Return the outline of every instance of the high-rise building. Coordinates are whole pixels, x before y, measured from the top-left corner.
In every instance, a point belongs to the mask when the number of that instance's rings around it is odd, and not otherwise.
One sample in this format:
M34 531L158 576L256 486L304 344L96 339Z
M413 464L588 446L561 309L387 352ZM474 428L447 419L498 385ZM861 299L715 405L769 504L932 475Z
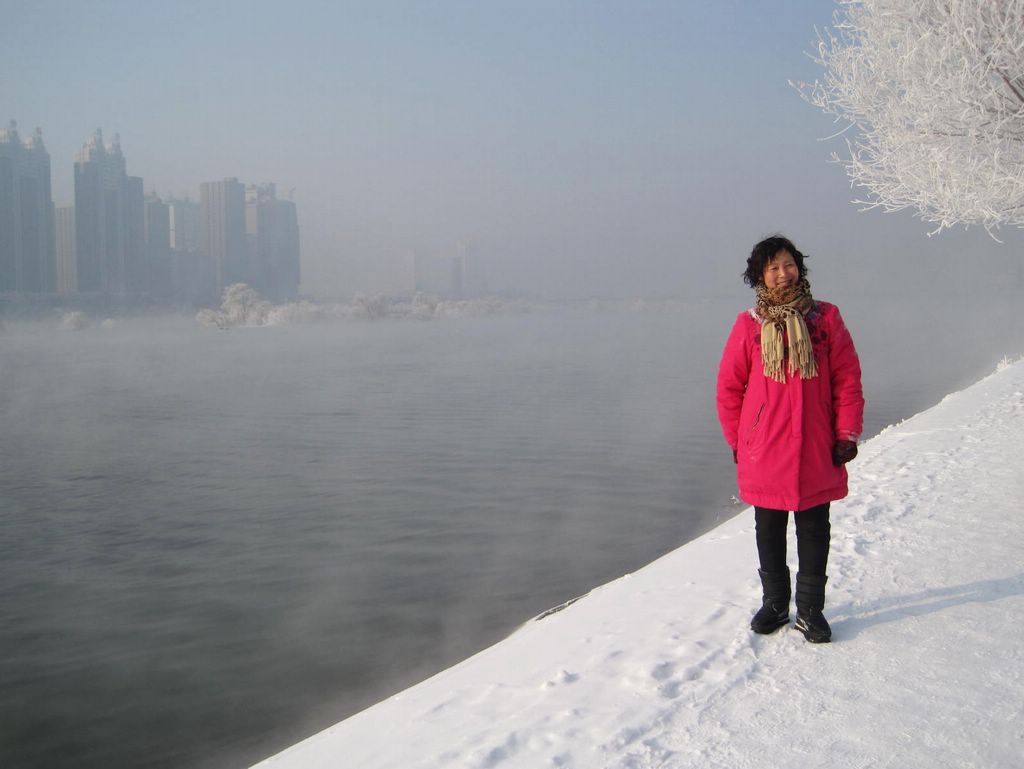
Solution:
M57 280L56 289L58 293L65 294L75 292L77 288L76 240L75 221L75 211L74 206L56 207L56 228Z
M75 210L77 279L79 291L121 294L145 291L148 279L144 242L144 198L141 178L127 176L126 163L117 134L112 144L104 145L101 131L97 130L94 135L83 147L75 163Z
M51 193L50 158L45 148L40 129L36 128L29 140L22 141L18 134L16 122L12 120L7 129L0 129L0 292L25 292L38 293L55 291L57 282L54 231L54 209Z
M130 176L126 178L125 199L127 248L126 271L128 292L137 294L148 292L150 279L149 259L146 245L145 212L145 197L142 178Z
M146 254L149 273L149 283L148 290L152 295L167 299L173 298L174 289L174 274L170 244L170 206L154 193L145 197L144 212L145 238Z
M199 250L200 234L200 207L198 203L189 200L187 196L183 201L170 197L167 201L169 220L169 239L171 251L179 252L193 252Z
M193 306L208 306L217 304L219 295L212 263L200 251L200 204L186 197L182 199L168 198L169 236L171 254L173 285L171 297L177 302Z
M202 183L200 189L200 252L211 266L218 295L228 285L239 282L248 282L251 278L248 269L245 202L245 187L235 178L228 178L223 181Z
M155 257L165 257L171 249L170 242L170 206L165 202L154 192L145 197L144 206L144 226L146 247L151 261Z
M249 283L267 298L276 301L289 301L297 298L301 275L299 234L296 204L290 200L279 200L276 195L276 186L272 184L250 185L246 190L246 230L249 247Z

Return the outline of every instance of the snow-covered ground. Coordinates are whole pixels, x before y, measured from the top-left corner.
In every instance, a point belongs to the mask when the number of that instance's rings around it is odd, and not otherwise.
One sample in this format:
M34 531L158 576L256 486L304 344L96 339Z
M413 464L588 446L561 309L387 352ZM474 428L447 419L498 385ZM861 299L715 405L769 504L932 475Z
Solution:
M1014 768L1024 766L1024 515L1024 362L1016 362L865 443L851 468L851 495L833 506L833 541L826 612L835 633L832 645L810 645L790 625L772 636L754 636L747 627L759 599L752 514L749 508L718 528L639 571L599 588L563 610L526 624L509 639L259 764L273 769L479 767L523 768L784 767Z

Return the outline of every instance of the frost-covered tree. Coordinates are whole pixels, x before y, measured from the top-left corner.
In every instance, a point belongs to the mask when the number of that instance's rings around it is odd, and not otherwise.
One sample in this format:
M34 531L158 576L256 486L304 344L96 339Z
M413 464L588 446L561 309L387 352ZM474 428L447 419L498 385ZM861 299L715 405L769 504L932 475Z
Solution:
M840 159L853 183L867 190L867 199L855 202L892 211L911 208L922 220L936 224L936 232L957 224L983 226L990 230L1001 225L1024 226L1024 0L840 0L833 29L820 36L816 59L825 71L821 81L796 84L805 99L845 123L849 155Z
M227 329L238 326L261 326L266 324L269 316L274 308L272 304L261 297L254 289L243 283L236 283L228 286L224 289L220 311L206 309L199 311L196 318L201 324Z

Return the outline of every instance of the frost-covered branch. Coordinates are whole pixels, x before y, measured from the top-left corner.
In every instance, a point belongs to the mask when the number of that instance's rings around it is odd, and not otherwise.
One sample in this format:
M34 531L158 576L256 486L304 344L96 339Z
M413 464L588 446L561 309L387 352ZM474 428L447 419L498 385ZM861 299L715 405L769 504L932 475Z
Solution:
M848 155L842 161L852 182L868 191L865 205L891 211L912 208L922 220L937 224L936 231L960 224L996 228L1001 225L1024 226L1024 0L841 0L832 29L820 35L816 60L825 70L822 81L796 84L805 100L853 127L847 134Z

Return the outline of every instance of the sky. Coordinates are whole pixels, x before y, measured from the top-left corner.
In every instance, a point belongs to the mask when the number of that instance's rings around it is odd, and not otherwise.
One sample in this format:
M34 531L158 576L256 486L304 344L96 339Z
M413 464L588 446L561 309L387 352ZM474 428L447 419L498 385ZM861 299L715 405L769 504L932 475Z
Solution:
M464 0L352 2L69 2L0 0L0 121L16 120L23 137L39 125L52 159L55 204L72 203L74 155L98 127L109 141L118 133L130 174L143 177L147 192L197 198L199 183L233 176L248 184L273 182L299 205L305 294L324 296L395 290L413 253L441 283L452 257L465 247L476 257L491 291L545 297L746 295L737 277L753 242L778 230L787 233L805 253L822 255L820 276L832 281L870 285L862 275L906 264L910 276L927 263L956 265L965 249L1002 267L1022 242L1018 231L1007 233L1001 246L980 229L927 238L929 227L904 214L860 213L842 167L827 161L842 141L820 141L838 127L802 100L788 81L813 80L820 72L810 56L820 29L830 25L835 4L826 0L689 2L516 0L515 4Z

